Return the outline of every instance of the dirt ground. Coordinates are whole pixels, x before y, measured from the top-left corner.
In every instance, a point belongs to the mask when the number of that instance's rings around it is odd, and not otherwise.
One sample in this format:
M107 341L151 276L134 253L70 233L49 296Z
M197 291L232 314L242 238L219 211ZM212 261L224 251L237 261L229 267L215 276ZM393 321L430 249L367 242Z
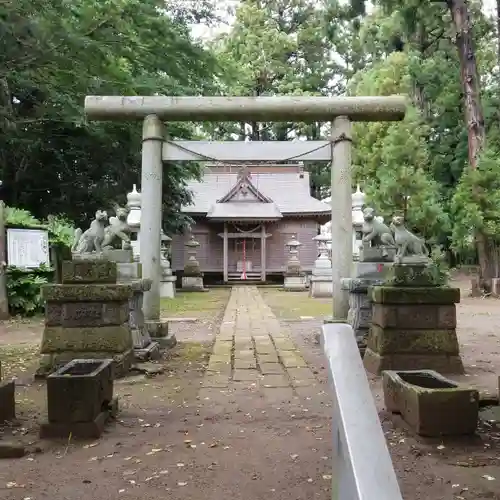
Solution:
M254 500L273 498L287 500L331 499L331 458L330 403L325 360L314 338L328 304L298 307L302 296L265 290L262 295L280 321L282 328L291 334L317 378L317 384L291 392L285 389L258 387L252 383L233 383L228 389L200 389L211 346L221 321L228 294L221 294L205 313L188 311L183 321L181 309L164 311L177 319L172 325L180 344L161 362L166 372L151 378L136 374L114 383L122 411L98 442L62 441L56 442L40 441L37 435L40 423L45 420L45 384L32 378L37 359L37 349L42 325L40 321L0 324L0 357L4 365L4 378L17 377L17 407L19 419L16 426L0 429L0 439L25 443L31 451L25 458L0 460L0 498L5 500L130 499L193 499L219 500L223 498ZM473 438L448 440L425 440L415 437L403 424L385 413L378 378L369 377L405 500L500 499L500 428L493 422L482 421L478 433ZM464 290L462 302L458 307L459 321L458 333L467 375L458 379L491 394L497 394L500 369L500 338L495 327L500 323L500 299L465 298L468 282L456 282Z

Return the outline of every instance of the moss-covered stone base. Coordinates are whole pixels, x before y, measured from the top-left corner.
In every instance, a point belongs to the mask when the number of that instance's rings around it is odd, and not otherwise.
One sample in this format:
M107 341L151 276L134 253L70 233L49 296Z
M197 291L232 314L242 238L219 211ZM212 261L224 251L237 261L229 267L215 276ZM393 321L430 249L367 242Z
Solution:
M121 284L70 284L66 285L53 284L41 286L41 292L42 298L47 301L58 302L92 302L127 301L133 296L133 289L131 285Z
M460 288L442 287L406 287L384 286L376 286L370 288L369 292L372 302L376 303L393 304L452 304L460 302Z
M119 378L125 376L130 370L134 361L134 353L132 348L122 353L108 352L86 352L70 351L42 354L39 367L36 373L36 377L44 378L54 371L60 368L69 362L75 359L113 359L113 378Z
M449 355L459 355L459 346L455 329L384 329L378 325L372 324L366 345L375 352L381 355L402 354L406 353L428 355L442 354Z
M435 273L431 265L416 265L394 264L388 272L386 279L386 284L394 286L403 287L408 286L412 287L427 286L436 286Z
M364 355L363 361L365 369L371 373L379 375L386 370L422 370L420 369L433 370L445 374L464 374L464 368L460 356L456 354L450 355L442 353L433 354L429 353L425 354L415 354L412 352L401 353L381 354L374 351L371 348L367 348Z
M118 326L84 327L78 327L70 328L59 326L46 326L44 329L41 346L41 354L57 353L69 351L80 352L92 352L121 353L133 348L132 335L128 323Z

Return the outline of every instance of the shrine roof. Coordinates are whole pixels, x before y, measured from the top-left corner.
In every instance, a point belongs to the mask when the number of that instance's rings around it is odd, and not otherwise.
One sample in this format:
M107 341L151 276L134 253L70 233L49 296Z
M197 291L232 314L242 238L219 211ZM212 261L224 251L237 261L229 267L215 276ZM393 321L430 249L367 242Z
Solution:
M261 211L257 206L275 205L282 215L293 214L305 215L309 214L326 216L331 213L331 206L320 201L310 195L309 173L279 172L275 173L252 173L249 177L251 185L270 202L260 202L232 201L226 197L232 192L240 180L240 175L236 173L205 173L201 181L190 181L187 186L193 196L193 204L182 207L182 212L190 214L209 214L214 205L220 210L224 210L226 218L237 217L236 212L241 210L235 206L242 206L246 203L246 210ZM225 203L216 203L226 198ZM262 208L269 211L270 207ZM250 208L247 203L253 203ZM223 209L218 207L226 205Z

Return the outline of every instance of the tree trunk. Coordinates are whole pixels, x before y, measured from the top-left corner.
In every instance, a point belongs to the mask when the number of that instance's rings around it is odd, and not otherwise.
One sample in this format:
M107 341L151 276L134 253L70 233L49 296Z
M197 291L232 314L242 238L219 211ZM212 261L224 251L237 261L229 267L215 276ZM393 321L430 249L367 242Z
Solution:
M473 40L472 28L467 0L445 0L450 11L456 32L456 45L460 62L461 78L464 96L465 119L468 132L468 148L469 168L476 170L479 156L483 149L485 140L485 133L484 118L480 93L480 83ZM481 281L482 286L489 292L491 284L491 279L494 275L494 256L490 250L490 245L485 234L480 231L475 231L475 239L477 247Z

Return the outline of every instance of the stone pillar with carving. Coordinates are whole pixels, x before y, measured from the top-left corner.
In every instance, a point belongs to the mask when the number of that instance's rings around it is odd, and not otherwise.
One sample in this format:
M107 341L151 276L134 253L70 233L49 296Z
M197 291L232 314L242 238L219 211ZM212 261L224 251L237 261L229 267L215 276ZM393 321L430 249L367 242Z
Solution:
M170 250L171 238L162 231L161 237L162 245L162 250L161 267L162 273L160 285L160 294L161 298L175 298L175 290L176 276L172 272L170 264L169 255Z
M302 244L297 239L295 234L286 244L289 250L289 256L284 277L284 289L287 291L302 291L306 290L307 283L305 274L302 270L299 258L299 248Z
M332 275L332 268L331 261L329 257L328 245L331 241L330 237L323 234L321 234L312 239L318 243L319 256L315 261L310 282L309 295L314 298L327 297L332 297L333 292Z
M131 232L131 243L134 261L140 261L140 236L141 214L141 193L137 191L135 183L131 192L127 194L127 208L129 209L129 213L127 217L127 223Z
M185 244L187 249L188 259L184 266L182 281L182 291L204 291L203 274L201 271L200 265L196 258L197 250L200 244L195 238L193 233Z

